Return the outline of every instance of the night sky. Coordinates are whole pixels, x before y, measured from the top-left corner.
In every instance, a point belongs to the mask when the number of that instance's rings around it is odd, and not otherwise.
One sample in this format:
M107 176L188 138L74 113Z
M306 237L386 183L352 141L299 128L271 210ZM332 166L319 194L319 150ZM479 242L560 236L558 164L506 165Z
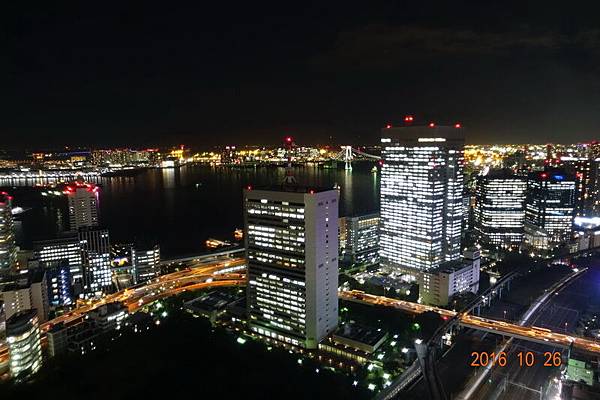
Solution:
M262 2L199 1L188 5L177 1L149 2L5 2L0 13L0 127L1 147L30 149L64 145L109 146L141 146L185 144L204 147L226 144L274 144L287 134L296 136L298 144L358 144L377 143L381 125L399 123L407 113L425 121L464 123L469 143L573 142L600 138L600 23L598 7L586 9L571 2L519 2L509 8L510 2L462 1L399 1L325 2L313 3L296 1Z

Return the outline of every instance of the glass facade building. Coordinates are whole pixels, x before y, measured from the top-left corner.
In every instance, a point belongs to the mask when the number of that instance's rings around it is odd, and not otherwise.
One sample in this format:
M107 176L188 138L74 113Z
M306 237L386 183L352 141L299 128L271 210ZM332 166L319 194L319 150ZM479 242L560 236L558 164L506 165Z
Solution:
M510 170L490 170L487 174L478 177L477 181L474 212L474 227L478 241L484 248L505 247L519 246L523 240L525 212L525 196L527 183L525 178L514 175Z
M78 235L83 254L83 272L84 294L88 297L99 296L103 294L110 293L112 289L112 282L109 233L107 229L93 228L79 228Z
M561 170L530 173L528 177L526 198L525 221L534 230L545 232L550 247L569 240L571 236L577 196L576 191L576 180L574 176L569 175Z
M408 126L396 128L383 128L381 140L383 165L381 171L380 206L380 253L382 266L412 273L432 269L444 262L459 259L461 252L461 233L464 213L463 202L463 183L464 139L461 127L427 126Z
M338 301L337 297L338 275L338 191L309 189L294 187L288 189L270 190L244 190L245 239L248 263L248 276L247 299L250 328L258 334L298 347L315 348L322 339L336 328L338 319Z

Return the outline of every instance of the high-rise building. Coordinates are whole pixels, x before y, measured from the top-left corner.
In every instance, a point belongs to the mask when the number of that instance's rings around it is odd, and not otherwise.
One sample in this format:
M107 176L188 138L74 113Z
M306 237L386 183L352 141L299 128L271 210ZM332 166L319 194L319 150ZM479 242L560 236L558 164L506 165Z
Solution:
M523 240L524 228L526 181L523 177L514 175L510 170L490 170L488 173L477 178L476 199L474 210L474 226L478 241L483 247L488 249L498 247L518 247Z
M376 264L379 260L379 213L374 213L365 215L346 217L340 218L340 252L345 261L352 263L357 263L369 265Z
M592 158L584 157L561 157L559 164L560 168L565 171L570 175L574 176L576 181L576 193L575 216L585 216L590 217L595 215L594 208L598 193L600 174L600 160L596 160Z
M46 276L48 292L48 297L49 305L54 308L68 306L73 303L74 298L71 274L68 262L62 261L53 262L41 263L41 267L46 271Z
M303 188L291 185L283 185L277 188L262 190L246 189L244 193L245 238L248 263L248 278L247 299L250 328L256 333L284 343L305 348L316 348L319 342L336 328L338 321L338 191Z
M6 325L6 329L9 357L9 363L10 373L12 377L18 380L24 380L29 376L36 373L40 368L42 364L42 358L41 341L38 316L35 310L25 310L17 313L8 318Z
M4 304L5 315L7 319L23 310L35 309L40 322L45 322L48 317L48 295L46 274L44 270L40 269L30 270L27 274L17 276L13 278L13 282L4 286L1 293Z
M145 282L158 276L160 272L160 246L157 244L149 248L139 248L137 247L132 250L132 264L134 268L135 278L136 284Z
M79 241L83 252L83 272L84 292L87 297L99 296L108 293L112 290L111 262L110 253L110 241L108 229L81 227L78 232Z
M549 170L541 172L536 172L529 174L527 182L525 217L525 232L527 242L534 247L545 250L550 249L570 239L571 235L576 202L576 178L560 170Z
M49 264L59 262L67 262L69 267L72 279L75 280L82 279L82 248L78 236L74 233L64 237L52 240L34 242L33 246L34 250L34 258L39 260L42 263Z
M89 183L85 183L83 179L79 179L65 187L64 193L67 195L68 200L70 229L74 231L82 227L91 227L98 226L99 222L98 215L98 186Z
M12 197L5 192L0 192L0 275L5 275L14 272L17 262L17 250L15 242L15 229L12 214Z
M459 259L461 252L461 226L463 222L463 182L464 138L460 124L453 127L432 125L427 126L409 126L383 129L381 138L383 163L381 173L380 206L380 253L382 266L413 274L435 268L444 262Z

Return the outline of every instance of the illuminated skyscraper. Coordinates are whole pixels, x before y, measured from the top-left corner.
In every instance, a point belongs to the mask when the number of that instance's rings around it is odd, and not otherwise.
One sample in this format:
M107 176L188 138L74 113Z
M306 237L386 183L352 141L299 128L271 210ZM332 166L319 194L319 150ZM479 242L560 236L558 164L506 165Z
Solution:
M79 239L83 254L83 272L84 292L87 297L97 296L108 293L112 290L111 262L110 255L110 244L109 233L107 229L93 228L80 228L78 232Z
M479 242L486 248L519 246L523 240L524 229L526 180L522 177L514 175L510 170L491 170L485 175L477 177L476 200L474 211L474 226Z
M248 264L248 278L247 299L250 328L256 333L281 342L300 347L315 348L322 339L336 328L338 321L338 202L339 194L337 190L318 190L285 185L273 190L244 190L245 235Z
M68 198L69 214L70 229L75 231L81 227L91 227L99 225L98 214L98 188L95 184L85 183L83 179L79 179L66 187L64 191Z
M6 327L6 331L9 354L9 363L10 373L12 377L18 380L22 380L35 373L39 370L42 364L42 355L40 333L38 318L35 310L26 310L13 315L7 320Z
M383 163L381 173L380 205L381 209L380 242L381 264L385 267L411 273L432 269L444 262L458 259L461 254L461 226L464 212L463 205L463 176L464 138L460 124L452 127L431 124L427 126L408 126L396 128L389 127L382 130L382 153Z
M11 273L16 268L17 258L17 250L15 242L15 229L12 214L12 197L5 192L0 192L0 275Z
M571 237L577 195L576 190L576 178L558 170L551 170L553 171L535 172L530 174L527 183L525 222L526 235L530 244L537 248L546 250L566 241Z

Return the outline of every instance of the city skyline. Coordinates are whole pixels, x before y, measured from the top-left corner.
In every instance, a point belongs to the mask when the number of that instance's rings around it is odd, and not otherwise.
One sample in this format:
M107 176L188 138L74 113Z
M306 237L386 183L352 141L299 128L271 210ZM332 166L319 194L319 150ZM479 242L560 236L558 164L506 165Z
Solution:
M141 3L9 4L0 16L0 80L5 96L0 98L0 271L0 399L155 398L158 393L219 399L487 400L543 399L590 400L600 395L600 73L593 67L600 62L599 6L582 7L538 1L507 3L383 0L348 2L260 3Z

